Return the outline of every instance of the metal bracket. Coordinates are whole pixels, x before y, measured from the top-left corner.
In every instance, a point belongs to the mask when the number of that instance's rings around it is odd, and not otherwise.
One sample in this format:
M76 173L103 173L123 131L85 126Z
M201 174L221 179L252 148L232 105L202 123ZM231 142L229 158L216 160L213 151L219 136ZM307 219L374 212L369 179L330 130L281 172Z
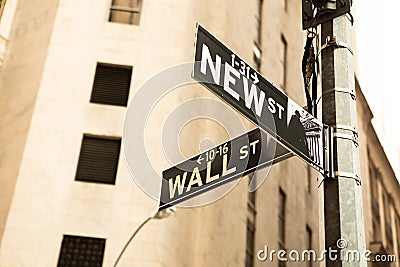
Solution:
M351 131L355 134L358 135L358 133L357 129L353 126L338 124L335 126L333 127L340 130L346 130Z
M324 90L324 91L320 97L321 99L322 97L323 96L332 92L339 92L351 94L350 95L354 101L355 99L356 101L356 96L354 90L349 89L345 88L335 87L336 88L327 89L329 90Z
M333 153L334 149L333 144L333 128L329 126L325 125L324 126L324 136L323 140L324 158L324 175L327 177L332 177L333 167Z
M343 177L353 179L356 181L357 185L361 185L361 180L358 174L338 171L334 171L334 165L333 167L334 157L333 153L334 147L333 141L334 137L339 138L343 138L351 140L358 146L358 142L357 138L358 134L356 128L352 126L338 124L332 127L330 126L324 125L324 136L325 136L323 145L325 153L324 152L325 157L324 164L325 169L324 180L328 178L332 178ZM353 135L347 134L343 134L334 132L336 129L352 131Z
M333 135L334 137L339 138L351 140L352 140L357 148L359 146L358 137L358 133L357 129L353 126L338 124L332 127L337 130L345 130L350 131L352 132L351 136L350 134L337 133L336 131Z
M320 50L319 53L321 53L321 51L327 48L332 46L336 48L344 48L348 49L351 54L354 55L354 53L352 49L347 43L340 41L336 39L336 36L328 36L326 39L326 40L325 44L322 45Z
M344 134L335 132L334 134L333 132L333 136L336 138L345 139L353 141L354 144L357 148L359 145L358 138L356 134L351 134L353 135L348 134Z
M361 185L361 179L360 179L358 174L354 173L343 172L339 171L335 171L334 174L335 178L339 177L343 177L353 179L356 181L357 185Z

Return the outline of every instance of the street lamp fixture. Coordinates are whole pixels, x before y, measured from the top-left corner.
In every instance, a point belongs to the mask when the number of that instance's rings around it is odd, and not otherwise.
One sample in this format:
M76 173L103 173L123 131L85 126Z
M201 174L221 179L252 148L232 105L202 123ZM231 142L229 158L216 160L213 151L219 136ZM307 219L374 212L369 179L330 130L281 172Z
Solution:
M352 4L353 0L302 0L302 10L303 30L313 27L315 27L324 22L329 21L339 16L350 12L350 8Z
M113 266L116 267L123 254L130 243L143 226L152 219L163 219L171 216L175 213L176 209L175 207L169 207L169 208L159 211L157 211L151 216L146 219L135 231L129 239L120 253L118 257Z

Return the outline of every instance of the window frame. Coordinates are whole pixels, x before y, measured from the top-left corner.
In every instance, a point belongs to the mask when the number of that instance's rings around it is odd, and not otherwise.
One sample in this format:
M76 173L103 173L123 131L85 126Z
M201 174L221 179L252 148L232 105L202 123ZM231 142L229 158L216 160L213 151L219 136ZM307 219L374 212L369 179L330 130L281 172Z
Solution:
M255 227L255 223L250 220L251 219L247 219L246 228L246 251L245 266L248 267L253 267L254 265L254 260L255 238L255 231L256 231ZM249 231L250 233L250 241L249 238ZM246 265L249 263L250 266ZM249 246L250 243L250 248Z
M6 0L0 0L0 20L2 17L2 15L4 11L6 2L8 1Z
M140 25L140 21L142 13L143 0L137 0L138 2L138 7L128 7L117 5L113 5L113 0L110 0L110 5L109 11L108 22L115 23L117 23L129 25ZM123 12L130 13L130 16L129 23L126 23L117 21L113 21L111 20L112 12L114 11L118 11ZM133 20L133 18L135 14L138 14L138 19L136 23Z
M97 62L95 69L94 74L91 91L89 102L92 104L107 105L112 106L127 107L129 99L129 96L131 89L133 73L133 66L129 65L113 64L101 62ZM101 97L101 95L96 89L100 90L101 88L96 86L99 82L100 76L99 78L98 72L102 67L110 69L114 69L115 72L118 69L127 71L127 74L129 71L129 80L128 84L128 88L126 88L126 98L117 100L117 103L110 101L108 102L103 99L95 99ZM111 75L109 72L107 75ZM111 90L115 88L110 88ZM102 70L105 71L105 69Z
M93 183L97 184L114 185L116 184L116 180L118 172L119 160L121 155L121 151L122 141L121 137L115 136L105 136L90 134L88 133L84 133L82 137L81 142L79 154L78 161L76 166L75 177L74 181L78 182ZM113 164L114 166L113 175L112 179L105 181L106 180L94 179L84 179L84 177L78 177L80 173L80 171L82 167L81 163L82 155L82 150L84 143L85 138L93 139L97 139L111 141L118 141L118 153L114 163Z
M282 247L285 247L285 243L286 235L285 231L286 229L286 224L287 200L287 196L286 194L280 186L279 191L279 196L278 223L279 223L278 228L279 242Z
M77 243L85 241L89 241L91 238L91 241L95 241L100 244L100 249L102 249L101 253L99 257L101 258L101 262L88 262L94 265L102 266L104 264L104 260L106 244L106 238L90 237L86 236L70 235L64 234L63 237L60 248L60 250L57 262L57 266L65 266L65 263L69 266L80 266L85 259L82 259L80 258L88 255L88 250L90 253L90 248L87 248L87 245L91 242L86 242L82 248L86 248L84 252L81 247L73 247ZM75 262L71 262L63 258L63 256L67 258L69 257L64 255L67 255L71 256L72 253L73 259L70 261L74 260ZM74 251L69 254L68 250ZM79 258L77 262L75 258ZM81 239L79 241L76 239ZM90 260L94 257L92 256ZM65 260L68 262L64 262ZM78 253L75 252L78 251Z
M288 43L283 33L281 34L280 43L283 55L282 54L283 58L280 58L281 55L279 55L279 63L281 64L282 70L281 68L282 74L282 81L279 81L279 84L282 89L286 92L287 88L287 71L288 71L287 67L287 63Z
M307 223L306 227L307 239L307 249L310 251L314 250L313 249L313 232L310 226ZM311 259L308 263L308 267L312 267L313 266L313 262Z

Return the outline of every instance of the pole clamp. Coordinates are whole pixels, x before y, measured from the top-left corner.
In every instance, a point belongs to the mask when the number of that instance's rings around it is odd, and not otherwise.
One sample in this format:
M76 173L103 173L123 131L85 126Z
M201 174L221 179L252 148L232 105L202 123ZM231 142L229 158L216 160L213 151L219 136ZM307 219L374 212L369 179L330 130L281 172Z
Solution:
M356 101L356 96L354 90L348 89L349 88L333 87L335 88L331 88L326 90L325 89L320 98L325 95L333 92L337 92L348 93L354 101L355 99Z
M359 146L358 137L358 133L357 129L353 126L338 124L336 125L335 125L332 127L336 130L333 134L334 137L339 138L351 140L355 145L357 147ZM338 130L343 130L350 131L353 133L351 134L347 134L339 133L335 132Z
M357 185L361 185L361 179L360 179L358 174L354 173L344 172L339 171L335 171L334 174L335 178L341 177L353 179L356 181Z
M336 48L344 48L348 49L351 54L354 55L354 53L352 49L347 43L340 41L339 42L336 38L336 36L328 36L326 39L326 40L325 44L322 45L320 51L321 52L322 50L332 46Z
M335 124L337 125L333 126L335 129L344 130L352 131L355 135L358 135L357 129L353 126L346 125L340 124Z
M354 145L357 147L359 146L358 137L356 134L344 134L335 132L334 134L333 132L333 137L337 138L350 140L353 141Z

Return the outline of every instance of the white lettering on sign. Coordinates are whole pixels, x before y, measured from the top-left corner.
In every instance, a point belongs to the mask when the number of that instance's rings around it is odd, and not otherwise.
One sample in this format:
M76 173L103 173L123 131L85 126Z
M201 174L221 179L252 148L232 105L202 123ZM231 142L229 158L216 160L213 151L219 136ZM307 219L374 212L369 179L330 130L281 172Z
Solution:
M192 186L192 185L197 184L197 186L201 186L203 185L198 167L197 167L193 170L190 181L187 188L186 192L189 192Z
M226 153L223 157L223 165L222 176L228 175L235 172L237 168L236 167L232 167L232 168L227 170L227 157Z
M177 189L178 187L178 193L180 196L183 192L184 185L186 180L187 172L183 173L183 178L181 182L180 175L177 175L175 181L176 182L173 182L173 178L169 179L170 199L171 198L175 195L176 188Z
M245 104L247 108L251 109L251 106L254 98L256 113L260 118L262 110L262 109L265 99L265 94L262 90L260 93L260 97L258 99L257 94L256 85L252 83L251 84L250 94L249 91L248 85L248 81L245 77L243 80L243 84L245 100Z
M215 176L210 177L211 175L211 162L207 162L207 168L206 183L209 183L213 181L218 179L219 178L219 174L213 175Z
M255 141L251 143L250 142L250 147L252 147L252 153L255 154L256 152L256 144L259 143L259 140L257 140Z
M220 170L220 172L216 174L210 174L213 167L213 160L207 161L206 170L205 174L200 172L198 167L194 167L192 172L184 172L181 174L169 179L169 193L170 199L174 198L176 194L179 196L183 194L191 191L193 187L200 187L206 185L215 181L222 177L227 176L233 174L238 171L237 166L232 166L228 169L228 147L226 142L225 144L220 146L222 152L222 150L227 153L222 155L222 166L218 166ZM257 139L249 143L249 145L244 145L239 148L239 154L236 154L239 159L243 160L248 157L257 153L257 145L261 141ZM215 150L211 150L204 153L207 155L211 151ZM187 179L189 173L191 179ZM203 179L202 174L205 175L205 180ZM235 162L231 160L230 162Z
M233 90L230 86L230 84L236 85L236 79L232 76L230 75L231 73L235 75L239 80L240 78L240 72L235 69L228 64L225 63L225 67L224 84L224 90L237 100L239 100L240 97L238 93Z
M256 140L252 142L251 141L250 146L245 145L240 148L240 152L241 156L238 158L242 160L248 157L249 153L249 147L251 147L253 156L255 153L256 155L256 144L259 143L259 140Z
M193 186L199 187L203 185L201 174L198 167L195 167L192 172L190 179L186 187L186 178L189 172L184 172L181 180L181 175L178 175L174 178L169 178L169 186L170 198L174 197L177 191L178 195L182 195L184 187L186 189L186 193L190 191ZM228 175L236 172L237 168L233 167L227 170L228 160L228 155L224 153L223 158L221 177L222 176ZM219 173L212 176L211 177L212 161L207 162L206 177L205 184L211 183L220 177Z
M207 63L210 68L213 79L216 84L219 84L220 78L221 58L219 55L216 55L216 64L214 67L213 62L208 46L207 48L207 45L203 44L202 51L201 67L201 71L205 76L206 74L206 65Z
M283 107L278 103L275 104L278 106L279 111L278 115L279 119L282 119L282 112L284 111L284 107Z
M221 58L217 53L214 61L207 45L203 43L202 48L201 65L200 70L205 76L207 73L207 65L209 67L214 83L218 85L223 86L223 90L239 102L241 94L236 90L243 90L244 101L246 108L251 109L254 107L255 113L258 117L262 117L263 110L267 110L273 114L277 114L278 119L283 119L283 112L285 111L285 107L280 104L271 96L266 96L266 93L258 88L254 81L249 78L249 71L246 72L244 67L235 60L235 56L232 56L232 65L227 62L224 63L224 67L221 71ZM241 79L243 87L239 89L237 85ZM223 72L223 83L222 85L220 79L222 70ZM264 102L267 101L266 107L264 109ZM239 70L235 68L236 66Z
M275 114L276 112L275 104L276 104L275 100L273 98L269 97L268 100L268 108L271 113Z

